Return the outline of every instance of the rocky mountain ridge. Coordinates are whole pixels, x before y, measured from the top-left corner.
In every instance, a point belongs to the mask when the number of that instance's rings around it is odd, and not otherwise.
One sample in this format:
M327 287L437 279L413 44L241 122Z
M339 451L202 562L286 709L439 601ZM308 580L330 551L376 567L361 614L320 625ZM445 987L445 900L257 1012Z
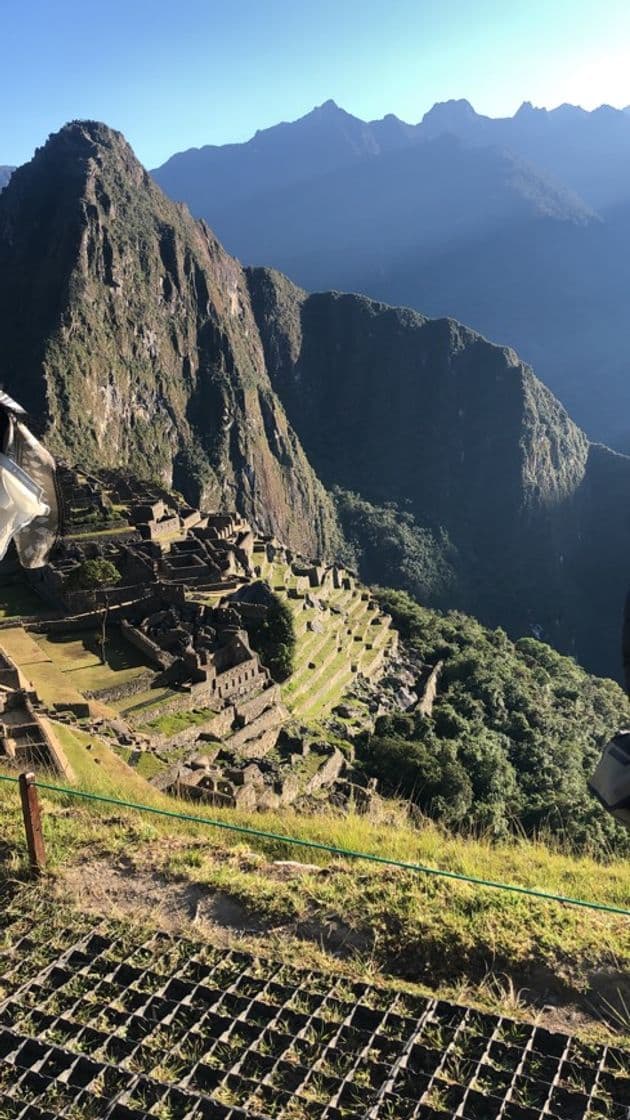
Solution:
M330 99L297 120L257 131L249 141L240 144L208 145L176 153L152 173L168 193L189 184L191 174L212 173L222 175L231 162L232 171L260 175L261 160L270 161L265 178L244 178L241 187L242 194L262 194L266 189L324 173L358 159L425 142L447 134L473 145L505 147L564 182L595 208L606 207L630 196L630 187L622 181L630 162L630 107L619 109L604 104L591 111L567 103L550 110L524 102L512 116L494 118L477 112L466 98L434 103L418 123L407 123L390 112L379 120L363 121ZM299 146L302 159L291 162L290 169L271 166L271 156L291 149L297 153ZM593 144L597 150L597 158L593 160ZM223 184L219 181L217 188L220 195Z
M269 383L243 271L206 226L163 197L120 134L94 122L72 122L50 139L29 164L17 170L0 198L0 377L6 389L24 403L54 451L69 453L84 466L129 466L143 476L155 476L183 491L192 501L242 510L256 523L310 554L331 550L337 538L333 507L313 473Z

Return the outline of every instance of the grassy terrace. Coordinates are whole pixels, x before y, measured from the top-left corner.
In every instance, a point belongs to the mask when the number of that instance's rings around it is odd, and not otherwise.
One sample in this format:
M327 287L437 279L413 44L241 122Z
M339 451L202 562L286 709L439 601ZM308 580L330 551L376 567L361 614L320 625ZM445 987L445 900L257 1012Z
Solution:
M44 829L54 887L39 887L99 913L120 907L159 925L160 891L168 908L171 891L195 890L195 898L227 900L243 914L242 925L257 928L256 939L274 953L333 968L343 967L354 974L385 975L494 1008L504 1005L519 1014L531 1016L541 1003L555 1003L555 1017L602 1038L607 1025L630 1038L627 1010L627 977L630 966L630 919L554 904L375 864L348 860L274 840L253 837L43 792ZM325 814L308 817L292 812L252 814L193 806L195 814L230 824L236 824L573 896L627 907L630 865L627 861L601 865L587 858L575 859L540 843L521 841L494 846L482 839L455 838L428 822L421 828L411 828L401 806L388 803L378 819ZM186 809L153 789L117 755L85 733L55 726L81 788L161 808ZM24 844L16 788L2 783L0 789L1 884L21 875ZM302 874L288 877L274 862L280 858L309 861ZM124 866L124 894L116 868Z
M18 665L26 677L31 680L36 690L44 702L52 705L63 702L72 703L82 699L86 692L96 692L126 683L144 674L148 666L136 649L117 635L109 632L105 650L106 664L102 663L99 653L96 631L90 630L78 634L47 636L28 633L20 626L0 630L0 645Z
M211 720L213 716L217 714L214 709L206 708L199 709L170 712L149 720L143 724L139 724L141 729L167 736L171 736L192 726L201 726Z
M342 612L338 614L305 606L302 591L298 599L288 597L289 590L297 588L297 579L280 564L270 564L258 553L255 561L261 565L261 574L287 603L293 614L297 643L294 674L283 686L283 698L293 715L299 718L316 719L325 716L340 700L353 680L352 665L368 673L391 639L390 631L385 626L375 627L370 625L372 615L360 589L353 591L330 589L313 589L313 595L325 604ZM308 629L309 621L318 621L325 628L321 634Z

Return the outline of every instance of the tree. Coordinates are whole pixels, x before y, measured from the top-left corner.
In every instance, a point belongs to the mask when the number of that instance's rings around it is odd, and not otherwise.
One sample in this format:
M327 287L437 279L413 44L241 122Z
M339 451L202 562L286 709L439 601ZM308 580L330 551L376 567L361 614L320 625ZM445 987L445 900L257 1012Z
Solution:
M279 682L286 680L293 672L296 641L292 612L287 604L272 592L264 619L250 620L246 622L249 638L253 649L259 654L261 661L269 670L274 679Z
M66 584L67 589L72 591L87 590L95 590L103 588L110 588L119 583L122 577L115 565L110 560L98 558L85 560L72 570L67 579Z
M602 746L618 728L630 724L630 704L616 683L589 675L572 660L530 636L512 642L502 630L491 631L472 618L454 611L443 614L424 608L402 591L377 590L375 595L392 616L397 629L425 665L445 661L431 718L413 713L378 718L373 734L358 749L360 763L390 792L410 798L425 812L462 831L473 827L500 838L514 829L530 835L554 833L570 848L607 858L612 851L622 856L630 853L630 838L588 793L587 778L594 770Z

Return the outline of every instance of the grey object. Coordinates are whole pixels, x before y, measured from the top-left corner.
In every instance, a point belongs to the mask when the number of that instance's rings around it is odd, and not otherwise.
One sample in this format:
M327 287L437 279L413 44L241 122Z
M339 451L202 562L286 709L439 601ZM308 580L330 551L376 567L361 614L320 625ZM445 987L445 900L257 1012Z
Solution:
M23 408L5 393L0 391L0 412L3 422L2 450L0 454L0 560L4 557L11 540L14 540L21 565L29 569L41 567L46 563L57 537L59 524L59 511L56 482L56 466L54 458L29 430L21 418L26 415Z
M621 730L605 746L597 767L589 783L589 788L607 810L621 823L630 829L630 730Z

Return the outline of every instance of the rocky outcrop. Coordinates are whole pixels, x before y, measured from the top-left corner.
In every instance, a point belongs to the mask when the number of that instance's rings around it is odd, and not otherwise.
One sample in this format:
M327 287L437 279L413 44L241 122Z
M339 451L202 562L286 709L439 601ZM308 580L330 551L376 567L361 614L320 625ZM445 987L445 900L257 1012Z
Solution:
M266 374L264 355L241 265L226 253L206 225L194 221L186 209L167 200L140 165L122 135L94 122L73 122L49 139L28 164L18 169L0 197L0 381L32 412L50 447L91 467L126 465L142 477L156 477L182 491L196 505L240 509L258 528L277 534L290 545L312 555L335 552L336 526L331 503L311 468Z

